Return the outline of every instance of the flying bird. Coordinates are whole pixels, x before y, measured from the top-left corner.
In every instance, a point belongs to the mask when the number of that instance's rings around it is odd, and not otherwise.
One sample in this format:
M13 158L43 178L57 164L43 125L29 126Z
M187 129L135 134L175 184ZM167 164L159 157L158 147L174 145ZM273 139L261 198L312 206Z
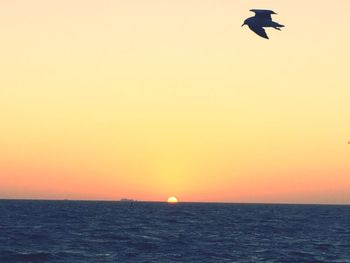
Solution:
M278 30L282 30L280 28L284 27L284 25L282 25L276 22L272 21L271 15L276 14L278 14L271 10L255 9L251 9L250 11L255 13L255 16L247 18L244 22L242 26L242 27L247 24L249 28L258 35L266 39L270 39L269 38L264 28L265 27L270 27L274 28Z

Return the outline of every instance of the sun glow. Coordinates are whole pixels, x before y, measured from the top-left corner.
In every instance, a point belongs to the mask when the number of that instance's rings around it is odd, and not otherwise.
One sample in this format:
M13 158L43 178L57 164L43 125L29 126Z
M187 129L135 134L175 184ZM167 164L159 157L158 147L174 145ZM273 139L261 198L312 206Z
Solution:
M178 201L176 197L169 197L167 201L168 203L173 204L178 203Z

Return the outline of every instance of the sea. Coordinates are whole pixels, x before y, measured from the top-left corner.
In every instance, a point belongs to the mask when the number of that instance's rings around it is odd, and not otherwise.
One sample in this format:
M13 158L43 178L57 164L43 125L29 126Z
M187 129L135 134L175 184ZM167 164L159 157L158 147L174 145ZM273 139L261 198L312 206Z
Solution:
M181 203L173 204L149 202L48 201L14 200L0 200L0 263L41 263L45 262L60 263L113 263L118 262L149 263L196 262L200 263L213 262L327 262L350 262L350 206L322 205L235 204L203 203Z

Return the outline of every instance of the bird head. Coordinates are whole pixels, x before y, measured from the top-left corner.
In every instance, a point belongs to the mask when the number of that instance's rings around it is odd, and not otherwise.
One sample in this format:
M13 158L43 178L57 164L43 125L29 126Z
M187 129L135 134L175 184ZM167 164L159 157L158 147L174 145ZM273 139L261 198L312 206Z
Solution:
M244 20L244 22L241 27L244 27L242 26L247 25L248 20L247 22L248 19L245 19L247 20Z

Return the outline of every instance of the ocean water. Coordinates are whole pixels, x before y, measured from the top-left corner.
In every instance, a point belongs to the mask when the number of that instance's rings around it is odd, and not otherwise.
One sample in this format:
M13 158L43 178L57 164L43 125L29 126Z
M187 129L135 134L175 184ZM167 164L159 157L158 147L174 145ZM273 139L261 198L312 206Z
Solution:
M73 263L158 262L162 263L181 262L336 262L350 262L350 206L279 205L259 205L180 203L176 204L137 202L133 203L111 202L49 201L20 201L2 200L0 204L0 263L31 262Z

